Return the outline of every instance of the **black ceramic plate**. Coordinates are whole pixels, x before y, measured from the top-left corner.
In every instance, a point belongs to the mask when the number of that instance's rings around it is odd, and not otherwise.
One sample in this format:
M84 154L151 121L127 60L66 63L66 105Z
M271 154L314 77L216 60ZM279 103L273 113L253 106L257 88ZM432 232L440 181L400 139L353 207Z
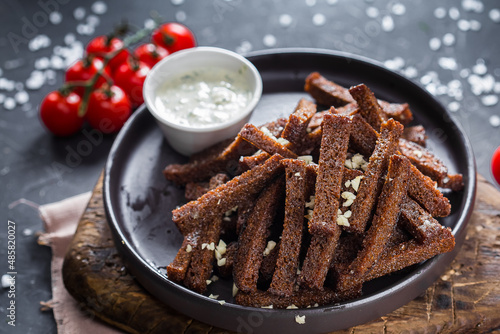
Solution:
M429 148L445 161L451 173L464 174L465 187L462 192L447 194L452 204L451 216L441 219L441 223L452 228L457 245L454 251L437 257L399 273L366 283L361 298L348 302L315 308L292 310L259 309L240 306L233 303L231 295L232 281L220 280L210 285L206 296L195 293L166 279L164 267L172 261L182 242L182 237L171 220L171 210L185 202L182 190L163 179L162 170L169 163L183 163L188 160L171 149L162 135L153 118L144 106L135 113L116 138L105 168L104 201L109 223L115 238L116 244L130 271L145 288L160 300L186 315L221 328L251 333L267 333L274 331L292 333L318 333L342 329L369 321L392 311L415 298L434 282L455 256L465 237L465 228L472 211L475 193L475 165L471 148L463 132L446 111L433 97L417 85L399 75L384 68L370 60L341 53L324 50L285 49L254 53L249 57L263 76L264 92L250 123L259 124L289 114L301 97L308 97L303 91L304 80L310 72L318 71L328 78L347 87L363 82L374 91L378 98L393 102L408 102L414 114L414 123L426 126L429 139ZM208 298L209 294L219 295L218 299L227 301L222 306L218 301ZM305 324L297 324L295 315L305 315Z

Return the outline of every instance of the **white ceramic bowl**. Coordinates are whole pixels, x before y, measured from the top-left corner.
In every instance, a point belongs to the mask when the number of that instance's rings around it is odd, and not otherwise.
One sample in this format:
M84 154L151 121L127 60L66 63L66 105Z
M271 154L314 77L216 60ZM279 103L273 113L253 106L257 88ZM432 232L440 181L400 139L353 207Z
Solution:
M143 87L144 99L149 111L155 118L158 124L169 143L175 150L184 155L190 155L200 151L222 140L236 135L242 127L249 119L262 94L262 80L258 71L253 64L239 54L224 49L212 47L196 47L177 52L165 58L154 66L148 74ZM155 100L158 88L170 80L194 69L201 69L203 68L220 68L232 72L236 75L243 76L252 94L245 108L236 116L224 123L201 127L180 125L169 120L168 115L159 112L155 104ZM245 65L249 70L237 72Z

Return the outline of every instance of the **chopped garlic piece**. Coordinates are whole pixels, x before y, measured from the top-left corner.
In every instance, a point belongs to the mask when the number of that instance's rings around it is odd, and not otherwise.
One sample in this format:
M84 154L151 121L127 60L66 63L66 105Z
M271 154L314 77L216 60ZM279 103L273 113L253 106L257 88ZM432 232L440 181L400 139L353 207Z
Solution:
M192 251L192 247L189 243L186 247L186 252L188 253Z
M201 248L204 249L209 245L206 243L202 243Z
M299 156L298 159L301 160L305 161L308 165L309 164L313 162L313 157L310 155L306 155L302 156Z
M217 302L221 305L224 305L226 302L224 300L220 300Z
M357 192L358 191L361 180L364 177L361 175L356 177L351 181L351 185L353 189Z
M218 260L217 259L217 264L220 268L220 266L224 266L226 263L226 258L222 258Z
M265 306L261 306L261 308L266 309L273 309L273 305L271 304L272 305Z
M347 218L343 215L339 215L341 216L338 216L336 221L338 225L345 226L350 226L350 225Z
M293 304L292 304L288 306L287 305L286 309L298 309L298 307Z
M233 297L235 297L238 292L238 288L237 288L236 284L233 283L232 294Z
M308 208L313 209L315 204L315 197L316 196L312 195L311 194L309 202L306 202L305 207Z
M265 249L263 253L263 256L265 256L269 255L271 251L275 248L276 244L276 242L271 240L272 241L268 241L268 242Z
M210 293L209 298L213 299L217 299L219 296L220 295L215 295L211 294Z
M419 158L420 158L424 155L423 154L420 150L415 150L414 149L413 154Z
M295 317L295 321L299 324L305 324L306 320L305 322L305 315L301 316L300 315L296 315Z
M305 217L307 220L311 220L313 216L313 210L307 210L307 215L305 215Z
M348 210L343 214L346 218L350 218L352 214L353 213L349 210Z
M284 146L286 146L290 143L287 139L283 138L279 138L278 137L277 142Z

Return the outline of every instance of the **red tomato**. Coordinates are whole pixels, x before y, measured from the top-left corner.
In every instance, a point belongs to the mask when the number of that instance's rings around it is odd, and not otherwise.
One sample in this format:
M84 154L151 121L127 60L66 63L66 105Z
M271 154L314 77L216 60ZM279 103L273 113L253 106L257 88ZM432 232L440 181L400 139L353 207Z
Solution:
M65 78L66 82L82 81L86 81L92 79L99 70L103 68L103 62L101 59L94 57L79 60L66 70ZM84 87L76 87L73 91L83 97L84 91ZM107 81L101 76L97 81L94 87L97 88ZM109 76L110 76L109 70L106 67L103 72Z
M53 91L44 98L40 106L40 117L47 129L55 135L60 136L68 136L77 132L81 127L84 121L84 119L78 115L78 111L81 100L80 96L75 93L71 92L67 95L63 95L60 91Z
M494 152L492 157L491 168L493 176L498 184L500 185L500 145Z
M130 60L120 65L116 70L113 77L116 85L123 89L129 98L134 108L140 105L144 102L143 93L143 85L147 74L150 70L150 67L144 63L140 61L136 61L132 59L128 59Z
M89 42L86 48L87 55L93 55L99 57L104 57L124 47L123 42L118 38L112 38L108 42L108 37L104 35L96 37ZM118 52L109 62L108 65L113 72L119 65L127 60L129 53L127 49L122 49L124 50Z
M160 46L164 48L171 53L184 49L190 48L196 46L196 40L194 34L185 26L179 23L171 22L163 24L155 30L152 34L152 40L155 44Z
M114 85L109 87L105 85L91 93L88 103L86 118L92 127L99 130L104 133L111 133L118 132L129 117L131 113L131 104L125 92L119 87Z
M169 52L165 49L152 43L148 43L146 44L142 44L137 47L134 52L134 56L138 59L146 64L151 68L162 59L169 55Z

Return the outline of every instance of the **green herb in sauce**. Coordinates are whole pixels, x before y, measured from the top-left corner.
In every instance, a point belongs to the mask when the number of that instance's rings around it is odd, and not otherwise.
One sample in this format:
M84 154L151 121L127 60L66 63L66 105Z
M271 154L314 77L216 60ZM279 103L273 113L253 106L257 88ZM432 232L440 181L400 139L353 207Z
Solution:
M172 122L181 125L197 127L204 127L228 122L240 113L246 106L252 98L252 94L243 74L247 68L242 68L236 73L218 68L211 68L191 71L178 76L160 86L156 92L155 104L159 112L165 115Z

